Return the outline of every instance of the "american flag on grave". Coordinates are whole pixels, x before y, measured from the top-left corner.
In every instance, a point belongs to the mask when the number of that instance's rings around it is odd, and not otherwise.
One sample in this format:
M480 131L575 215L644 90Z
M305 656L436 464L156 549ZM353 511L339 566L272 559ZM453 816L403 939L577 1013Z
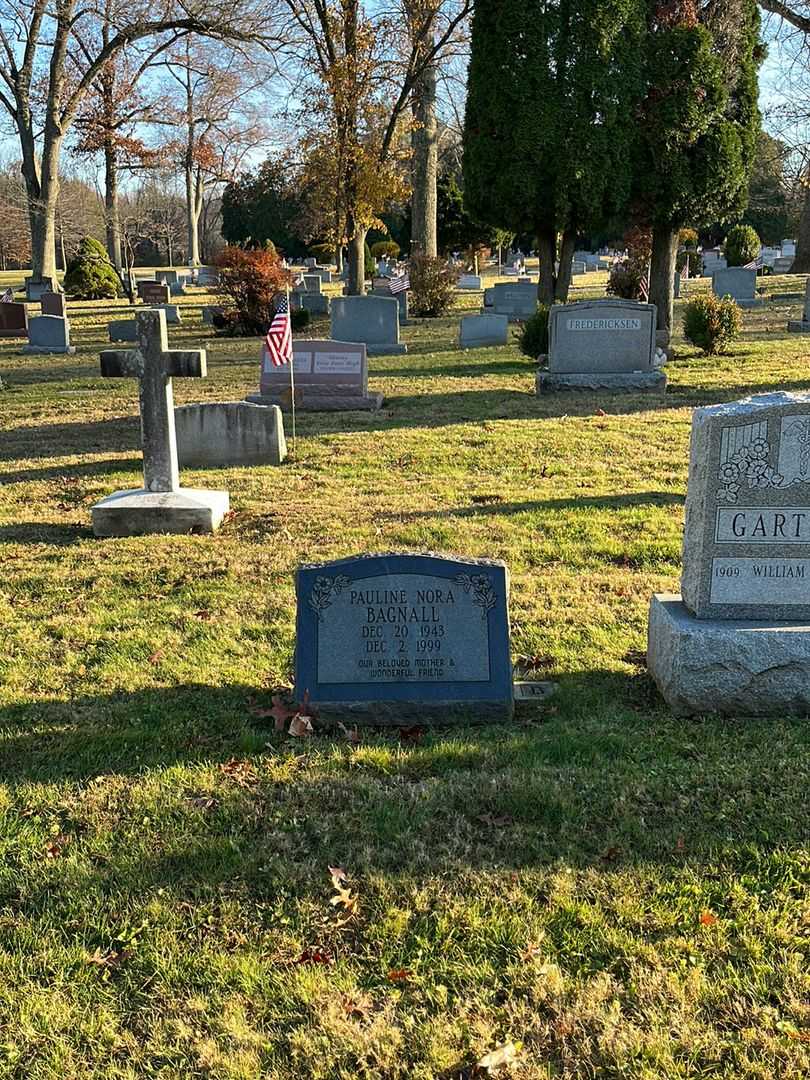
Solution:
M405 273L391 279L389 283L389 290L392 295L396 295L404 291L408 291L410 288L410 281L408 273Z
M649 273L645 273L642 277L639 284L639 290L643 303L649 303L649 292L650 284Z
M744 269L755 270L758 272L763 269L764 263L762 255L761 255L756 258L748 263L743 267Z
M0 295L0 303L14 303L14 294L12 288L8 288L7 290Z
M276 312L266 335L265 342L267 352L272 364L277 367L284 366L292 361L292 339L288 297L284 296L277 304Z
M689 259L687 254L687 257L682 268L680 272L680 277L682 281L689 281Z

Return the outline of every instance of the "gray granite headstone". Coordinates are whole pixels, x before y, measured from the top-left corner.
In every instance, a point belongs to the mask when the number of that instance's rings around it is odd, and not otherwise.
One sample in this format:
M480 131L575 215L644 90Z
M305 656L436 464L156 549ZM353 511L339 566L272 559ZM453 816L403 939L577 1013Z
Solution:
M752 714L810 712L810 395L778 392L694 411L683 547L682 594L652 597L648 642L648 669L676 713L710 712Z
M330 301L329 297L325 294L307 291L295 291L290 294L290 301L292 310L306 310L312 315L325 315L329 313Z
M682 591L685 604L698 618L810 619L810 394L775 393L695 410L693 415L689 481L686 510Z
M381 407L383 399L382 394L368 391L368 366L366 345L357 343L299 338L293 342L293 368L296 407L303 411L375 411ZM263 346L259 395L248 395L247 401L265 405L272 404L287 408L291 406L291 385L289 365L275 366Z
M458 278L457 288L464 290L480 290L482 287L482 280L480 276L471 274L463 274Z
M35 354L70 354L75 353L75 348L70 343L70 327L67 319L51 315L33 316L29 321L29 344L23 347L23 352Z
M516 283L498 283L492 287L491 295L489 289L485 291L484 305L488 308L487 299L488 293L492 298L492 314L506 315L510 321L524 321L536 313L538 304L537 287L533 282L518 282Z
M367 346L368 355L400 354L407 352L407 347L399 341L399 305L396 297L370 296L358 296L336 297L331 304L331 335L334 340L346 342L361 342Z
M582 389L607 389L656 392L665 389L666 377L657 365L656 342L656 306L632 301L611 299L552 306L549 320L549 370L538 374L537 392Z
M507 315L489 314L464 316L460 321L460 334L459 343L461 348L469 348L506 345L508 340L508 319Z
M134 342L138 340L138 333L136 319L131 319L111 321L108 325L109 338L110 342Z
M508 572L504 563L429 555L387 554L365 556L300 567L297 576L297 626L295 687L298 700L308 699L321 718L377 724L478 722L512 717L513 701L508 612Z
M748 269L744 267L729 267L715 270L712 276L712 289L715 296L721 298L729 296L743 307L751 307L764 303L756 295L757 273L755 269Z
M219 467L272 464L279 465L284 461L287 453L281 409L274 405L261 405L244 401L229 402L209 402L176 407L174 411L179 463L183 466Z

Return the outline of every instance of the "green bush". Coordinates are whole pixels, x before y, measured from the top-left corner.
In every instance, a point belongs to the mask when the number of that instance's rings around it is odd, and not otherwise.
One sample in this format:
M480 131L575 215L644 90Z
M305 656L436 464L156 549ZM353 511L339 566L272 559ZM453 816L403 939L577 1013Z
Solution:
M539 304L537 311L525 323L519 341L519 346L523 354L535 360L549 352L548 344L550 308Z
M645 265L631 257L613 265L610 271L609 279L606 290L607 294L629 300L641 300L641 282L645 272Z
M455 288L459 273L442 259L420 255L411 258L409 272L411 288L409 303L409 311L419 317L437 317L447 315L455 303Z
M725 245L725 254L728 266L744 266L758 257L761 249L761 241L755 229L748 225L736 225L729 231Z
M116 298L121 294L121 283L102 244L92 237L85 237L80 241L76 255L68 264L64 280L64 291L73 298L91 300L95 299Z
M294 331L299 331L307 328L310 322L310 311L303 309L291 310L291 329Z
M702 270L702 264L701 255L696 251L689 249L678 252L676 259L676 268L679 273L688 259L689 267L689 278L700 277Z
M400 246L395 242L390 240L388 241L380 241L373 244L370 249L373 256L378 259L383 257L398 258L400 253Z
M730 297L720 299L711 294L703 294L689 301L685 307L683 317L683 326L685 338L707 355L720 354L726 351L728 346L739 334L742 323L740 308Z

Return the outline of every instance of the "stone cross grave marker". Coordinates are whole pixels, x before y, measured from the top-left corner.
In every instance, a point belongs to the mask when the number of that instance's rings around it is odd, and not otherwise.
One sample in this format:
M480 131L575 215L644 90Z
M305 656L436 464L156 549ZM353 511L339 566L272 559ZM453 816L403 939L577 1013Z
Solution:
M651 599L647 666L673 710L683 713L804 713L810 712L810 395L778 392L694 411L683 545L681 595L657 595Z
M136 349L110 350L101 353L101 376L138 379L143 453L144 489L119 492L96 504L92 509L93 527L97 535L132 535L155 532L211 532L217 528L228 509L229 501L227 492L185 489L180 488L172 386L172 376L199 378L207 375L205 350L169 350L165 314L162 310L141 310L136 314L138 345Z

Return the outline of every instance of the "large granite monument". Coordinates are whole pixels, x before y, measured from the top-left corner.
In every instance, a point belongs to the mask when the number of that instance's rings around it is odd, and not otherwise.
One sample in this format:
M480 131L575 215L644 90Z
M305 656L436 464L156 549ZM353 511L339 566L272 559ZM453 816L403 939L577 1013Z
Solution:
M514 703L508 625L508 573L504 563L417 554L368 555L300 568L297 575L297 635L294 685L298 701L307 699L322 719L376 724L478 722L511 718Z
M91 510L93 530L97 536L127 536L154 533L199 533L216 531L229 508L228 492L202 489L184 489L180 487L172 385L172 376L201 378L207 375L205 350L169 350L165 315L162 310L141 310L137 312L138 344L136 349L101 352L101 372L104 377L136 378L139 382L140 409L143 453L144 488L119 491L95 504Z
M552 306L549 320L549 356L548 371L541 371L537 377L537 392L576 390L601 390L640 392L663 392L666 386L666 376L661 368L666 356L656 348L656 306L635 301L608 299Z
M752 714L810 712L810 395L779 392L695 410L693 417L690 466L686 506L681 595L655 595L651 602L647 667L673 710L680 713L729 713Z

